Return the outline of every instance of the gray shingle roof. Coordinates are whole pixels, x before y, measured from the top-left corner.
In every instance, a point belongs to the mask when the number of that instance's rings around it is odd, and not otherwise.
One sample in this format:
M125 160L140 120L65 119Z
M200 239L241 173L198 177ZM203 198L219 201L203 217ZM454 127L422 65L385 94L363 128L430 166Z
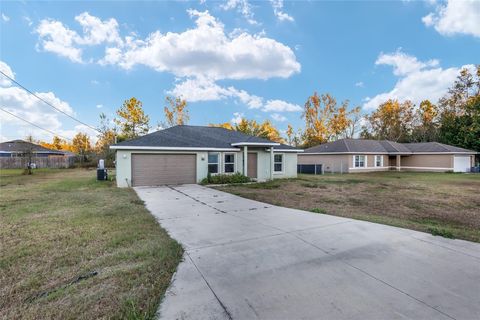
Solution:
M156 147L193 148L232 148L232 144L241 142L254 143L272 143L272 141L262 138L248 135L240 132L217 127L180 125L151 133L132 140L125 141L115 144L114 146ZM286 145L281 144L280 146L275 146L274 149L281 149L296 150L296 148Z
M57 150L49 149L37 144L32 143L22 140L14 140L0 143L0 152L23 152L27 150L32 150L33 153L38 153L62 154L60 155L66 154L66 152Z
M423 143L409 143L404 145L412 152L447 152L445 153L452 152L474 152L474 151L462 148L444 144L436 142L427 142Z
M460 152L471 153L475 153L475 151L465 149L435 142L415 143L401 143L385 140L343 139L342 139L336 141L330 142L306 149L304 153L360 153L364 152L373 153L386 153L390 154L407 153L420 153L427 152L438 153L436 152L445 153Z

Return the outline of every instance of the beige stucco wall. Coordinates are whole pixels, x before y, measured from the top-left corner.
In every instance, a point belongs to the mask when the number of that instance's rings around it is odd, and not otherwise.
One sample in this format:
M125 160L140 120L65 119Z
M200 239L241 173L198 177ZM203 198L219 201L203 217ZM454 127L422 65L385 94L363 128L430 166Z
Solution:
M381 171L389 170L389 167L396 168L396 156L394 156L389 160L389 155L383 155L383 167L376 167L374 162L375 156L374 154L363 154L367 160L367 167L363 168L354 168L354 154L323 154L319 155L307 154L298 154L298 164L323 164L325 172L360 172ZM401 170L424 171L444 171L453 170L453 163L454 155L450 154L437 154L419 155L418 154L409 156L401 155ZM475 156L471 154L471 165L474 165ZM340 169L340 165L345 163L347 164L342 171Z
M298 154L298 164L322 164L323 172L344 172L344 173L348 172L349 160L349 155L342 154L330 155L324 155L302 154Z
M323 155L303 154L298 154L298 164L322 164L324 172L358 172L377 171L381 171L388 170L388 155L383 155L383 167L375 167L375 154L357 154L366 156L367 166L364 168L354 168L353 154L327 154Z
M444 170L449 170L453 169L453 155L447 154L449 155L421 155L401 156L401 165L402 169L408 169L417 170L422 169L429 170L427 169Z
M116 150L116 179L118 187L130 187L132 175L131 170L131 162L132 154L196 154L196 181L198 183L208 175L208 152L204 151L148 151ZM256 148L248 149L248 152L255 152L258 154L257 177L257 181L265 181L270 179L270 153L264 149ZM284 169L282 173L274 173L274 178L291 178L297 176L297 153L284 153ZM219 171L223 174L224 167L223 162L225 153L235 153L235 172L239 172L243 173L243 152L219 152Z

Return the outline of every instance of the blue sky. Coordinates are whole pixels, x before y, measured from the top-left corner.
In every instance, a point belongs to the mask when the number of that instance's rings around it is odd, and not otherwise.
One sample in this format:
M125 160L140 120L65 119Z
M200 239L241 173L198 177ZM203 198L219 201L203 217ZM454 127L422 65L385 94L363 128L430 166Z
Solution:
M443 95L460 69L480 62L480 1L388 1L382 2L364 1L261 1L233 0L222 2L207 1L181 1L159 2L2 2L0 25L0 68L19 82L68 113L89 124L96 125L101 111L111 118L124 100L133 96L141 100L153 126L163 120L164 99L167 94L181 95L189 101L191 124L201 125L233 121L241 116L262 121L268 118L283 131L289 123L297 128L302 126L301 109L308 96L315 91L332 93L339 101L349 99L351 106L362 106L364 112L370 112L387 98L410 99L417 103L424 98L436 100ZM80 130L95 135L91 131L39 102L3 78L0 82L0 99L1 107L36 124L68 137ZM32 133L36 138L50 140L52 136L1 112L1 140L20 138Z

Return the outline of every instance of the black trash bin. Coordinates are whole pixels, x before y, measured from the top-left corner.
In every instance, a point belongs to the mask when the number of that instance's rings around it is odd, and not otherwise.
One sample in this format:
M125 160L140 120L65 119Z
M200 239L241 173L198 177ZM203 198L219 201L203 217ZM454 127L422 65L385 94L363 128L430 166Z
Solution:
M108 178L108 176L107 169L99 169L101 168L97 169L97 180L102 181L107 180Z

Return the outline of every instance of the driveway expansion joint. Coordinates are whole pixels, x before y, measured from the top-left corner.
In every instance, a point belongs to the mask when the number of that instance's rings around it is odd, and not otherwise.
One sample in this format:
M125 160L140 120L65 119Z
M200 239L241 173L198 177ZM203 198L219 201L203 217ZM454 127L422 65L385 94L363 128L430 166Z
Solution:
M227 315L228 319L232 320L233 319L231 314L228 310L224 304L220 299L207 280L194 261L191 257L187 251L186 253L187 255L194 266L196 270L202 278L205 283L212 293L217 301L220 305L225 313Z

